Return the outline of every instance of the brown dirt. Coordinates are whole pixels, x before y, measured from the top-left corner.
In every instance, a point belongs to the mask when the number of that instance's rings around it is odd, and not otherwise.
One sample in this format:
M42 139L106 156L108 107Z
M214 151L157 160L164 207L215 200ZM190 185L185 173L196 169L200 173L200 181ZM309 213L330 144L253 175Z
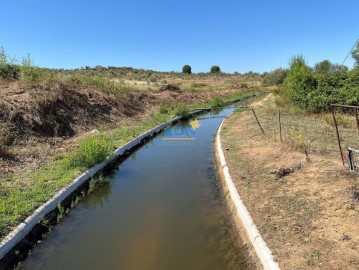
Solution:
M303 151L296 151L286 145L262 135L251 110L239 113L235 113L226 121L221 135L227 160L231 174L244 201L261 233L282 269L359 269L359 205L355 197L358 177L349 173L347 169L343 169L340 159L317 153L310 153L308 158ZM274 174L281 168L297 168L287 175L277 178ZM265 100L256 102L251 106L259 109L264 103L273 102L272 96L267 96Z
M121 125L128 125L143 118L150 113L158 110L159 104L205 102L217 96L225 96L237 91L232 90L203 92L178 92L170 91L156 92L132 91L115 95L102 92L92 87L84 87L81 83L71 82L67 80L52 80L40 83L31 83L9 82L0 80L0 175L12 174L32 170L54 159L57 153L66 151L70 148L76 147L76 141L87 134L93 128L112 129Z

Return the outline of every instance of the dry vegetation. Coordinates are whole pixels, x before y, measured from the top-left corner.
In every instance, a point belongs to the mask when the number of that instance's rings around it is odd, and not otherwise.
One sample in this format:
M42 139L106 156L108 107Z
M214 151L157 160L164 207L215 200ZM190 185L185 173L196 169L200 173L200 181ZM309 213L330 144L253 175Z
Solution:
M348 168L343 168L337 148L335 132L328 114L311 114L292 108L282 111L282 117L284 128L283 143L279 141L278 114L273 95L252 104L266 133L262 134L251 111L244 111L236 113L226 120L222 133L222 138L231 174L243 199L260 231L282 269L359 269L358 253L359 245L359 208L357 196L358 176L350 174ZM343 137L343 143L358 148L357 131L354 118L349 116L339 116L341 133Z
M28 167L27 163L40 164L51 156L54 149L66 150L67 141L95 128L103 130L115 128L124 123L144 119L152 113L158 113L160 106L162 112L173 113L180 109L179 104L189 105L205 103L217 97L225 98L239 92L241 93L258 90L254 87L247 87L254 84L259 78L249 78L245 83L246 77L236 76L213 76L203 75L203 80L195 75L169 74L156 73L155 79L166 78L166 83L179 85L182 91L159 91L160 87L151 83L144 88L140 86L142 81L135 81L133 74L137 74L137 70L132 70L124 75L120 72L119 74L128 78L124 81L105 76L109 75L102 70L96 73L90 72L83 74L79 70L68 74L59 73L47 75L46 80L28 82L0 80L0 169L3 174L13 173ZM139 77L149 75L154 77L153 72L143 72ZM93 73L98 75L93 77Z

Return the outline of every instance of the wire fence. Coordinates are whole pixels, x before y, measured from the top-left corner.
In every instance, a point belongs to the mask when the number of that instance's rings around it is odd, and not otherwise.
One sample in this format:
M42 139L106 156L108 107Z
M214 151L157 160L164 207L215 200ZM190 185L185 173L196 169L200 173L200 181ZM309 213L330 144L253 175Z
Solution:
M346 167L350 164L351 156L348 154L347 149L353 149L353 157L357 158L353 161L355 170L358 170L356 166L358 161L357 153L355 149L359 149L358 123L357 121L356 112L343 108L337 108L334 119L332 113L311 114L303 111L287 109L280 110L275 106L262 106L253 111L253 117L258 125L258 130L265 134L264 135L295 149L301 151L306 154L319 154L335 158L342 159ZM341 150L339 153L338 141L341 145ZM339 134L339 141L336 130L336 126Z

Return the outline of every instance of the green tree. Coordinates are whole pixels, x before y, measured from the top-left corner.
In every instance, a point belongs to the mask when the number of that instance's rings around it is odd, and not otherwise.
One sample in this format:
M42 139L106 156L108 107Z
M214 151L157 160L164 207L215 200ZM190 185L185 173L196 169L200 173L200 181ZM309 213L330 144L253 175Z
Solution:
M267 73L264 74L263 83L264 86L271 86L275 85L278 86L282 84L283 84L288 72L287 70L282 68L279 68Z
M215 74L220 74L221 72L220 67L216 65L214 66L212 66L210 72L210 73Z
M356 44L356 48L352 51L352 56L356 62L355 64L358 68L359 66L359 39Z
M341 72L343 73L348 72L348 67L344 66L345 65L334 64L332 63L328 60L324 60L314 65L314 72L320 74L328 74Z
M298 105L303 108L307 107L308 101L308 94L313 91L316 87L317 83L310 69L307 64L305 59L302 55L298 55L291 58L290 62L290 66L288 74L284 82L285 87L287 96L295 102Z
M320 62L319 62L314 65L314 72L322 74L327 74L331 73L333 64L328 60L324 60Z
M191 74L192 73L191 70L191 66L187 65L184 65L182 69L182 73L187 74Z

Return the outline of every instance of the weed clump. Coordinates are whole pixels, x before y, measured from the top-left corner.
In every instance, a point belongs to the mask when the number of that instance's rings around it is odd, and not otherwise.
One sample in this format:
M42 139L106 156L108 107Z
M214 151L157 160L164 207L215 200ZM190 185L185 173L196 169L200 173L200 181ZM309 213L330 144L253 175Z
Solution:
M189 111L188 107L183 104L179 104L176 108L175 110L175 114L178 116L186 116L189 112Z
M223 100L223 99L216 97L218 98L215 98L212 102L213 106L212 104L212 108L217 108L222 107L225 103Z
M103 136L99 135L100 136L93 136L86 139L80 142L78 150L71 155L65 162L67 166L72 168L77 167L84 167L88 168L102 161L111 154L114 147L114 143L107 138Z

